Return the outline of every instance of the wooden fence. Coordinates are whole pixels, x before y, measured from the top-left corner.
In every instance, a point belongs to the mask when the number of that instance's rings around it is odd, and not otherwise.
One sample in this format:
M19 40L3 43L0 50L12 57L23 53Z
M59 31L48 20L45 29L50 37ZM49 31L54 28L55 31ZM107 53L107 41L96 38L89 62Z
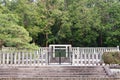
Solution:
M102 55L104 52L119 51L119 47L82 47L84 48L80 47L73 47L72 49L73 55L73 59L72 57L73 61L72 60L74 66L75 65L99 65L103 63L102 59Z
M0 65L14 65L12 64L17 65L48 65L48 60L49 48L47 47L42 47L38 50L33 52L25 51L0 51ZM119 51L119 47L82 47L84 48L80 47L72 47L72 56L71 54L72 60L72 65L100 65L100 63L102 60L102 56L103 52L114 51Z
M3 65L13 65L11 64L20 65L43 65L47 64L47 54L48 48L44 47L41 47L39 50L35 51L1 51L0 54L0 64Z

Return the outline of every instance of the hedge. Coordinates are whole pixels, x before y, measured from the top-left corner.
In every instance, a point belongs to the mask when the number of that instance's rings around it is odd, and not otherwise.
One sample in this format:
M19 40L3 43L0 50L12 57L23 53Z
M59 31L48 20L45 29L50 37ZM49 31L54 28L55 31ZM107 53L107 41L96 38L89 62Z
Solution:
M109 64L120 64L120 52L107 52L103 53L103 56L102 56L104 63Z

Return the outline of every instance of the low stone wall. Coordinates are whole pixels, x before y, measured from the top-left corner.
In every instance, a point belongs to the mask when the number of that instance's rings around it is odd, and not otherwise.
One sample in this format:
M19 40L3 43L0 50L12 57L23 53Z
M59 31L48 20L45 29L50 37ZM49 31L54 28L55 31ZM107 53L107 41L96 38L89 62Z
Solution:
M111 71L114 75L116 78L120 78L120 65L115 65L117 66L111 65L109 67Z
M120 78L0 78L0 80L120 80Z

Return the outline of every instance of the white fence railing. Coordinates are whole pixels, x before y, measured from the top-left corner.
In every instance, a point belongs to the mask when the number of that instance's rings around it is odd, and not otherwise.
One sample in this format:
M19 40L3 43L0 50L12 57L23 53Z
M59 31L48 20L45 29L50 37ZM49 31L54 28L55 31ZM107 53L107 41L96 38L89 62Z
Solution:
M49 48L47 47L42 47L37 51L32 52L24 51L25 52L19 51L20 52L16 51L18 52L14 51L0 51L0 65L14 65L12 64L17 65L48 65L48 56ZM100 65L102 60L102 56L103 52L114 51L119 51L119 47L73 47L72 50L72 65Z
M73 59L72 63L73 61L73 65L98 65L102 64L102 55L104 52L119 51L119 47L118 46L116 47L82 47L84 48L80 47L74 47L72 48L73 56L72 60Z
M37 65L42 65L47 64L47 54L46 56L48 49L49 48L43 47L41 48L37 51L32 52L26 51L22 51L18 52L14 51L7 51L9 52L5 51L1 51L0 54L0 64L3 65L13 65L11 64L20 65L34 65L32 64Z

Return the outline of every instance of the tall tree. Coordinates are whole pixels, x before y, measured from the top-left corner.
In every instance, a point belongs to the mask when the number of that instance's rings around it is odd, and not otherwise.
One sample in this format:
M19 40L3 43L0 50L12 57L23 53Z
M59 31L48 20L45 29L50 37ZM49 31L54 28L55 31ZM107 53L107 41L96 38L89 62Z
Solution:
M20 48L30 48L31 46L29 42L33 39L29 36L29 32L27 32L25 28L21 26L18 25L19 20L17 14L11 13L10 12L8 8L6 6L2 5L0 7L1 7L0 12L1 10L0 15L0 46L4 45L5 46L15 47ZM31 45L34 46L35 48L35 45Z
M1 32L5 31L8 35L7 31L8 29L8 32L13 31L17 32L16 28L24 29L22 30L24 31L27 39L28 36L32 37L32 41L30 41L31 39L25 43L32 43L32 42L40 46L48 46L48 44L55 44L53 43L60 44L71 44L74 46L113 46L120 45L119 43L120 41L119 37L120 33L119 21L120 13L119 7L120 5L120 1L118 0L1 0L0 3L0 18L1 18L0 22L1 30L0 34L2 34L4 38L5 36L6 35ZM0 44L4 43L8 44L7 41L0 40ZM13 46L17 43L12 43ZM15 28L12 30L13 26ZM20 35L19 32L18 35ZM6 37L8 37L7 34ZM13 33L16 34L18 33Z

